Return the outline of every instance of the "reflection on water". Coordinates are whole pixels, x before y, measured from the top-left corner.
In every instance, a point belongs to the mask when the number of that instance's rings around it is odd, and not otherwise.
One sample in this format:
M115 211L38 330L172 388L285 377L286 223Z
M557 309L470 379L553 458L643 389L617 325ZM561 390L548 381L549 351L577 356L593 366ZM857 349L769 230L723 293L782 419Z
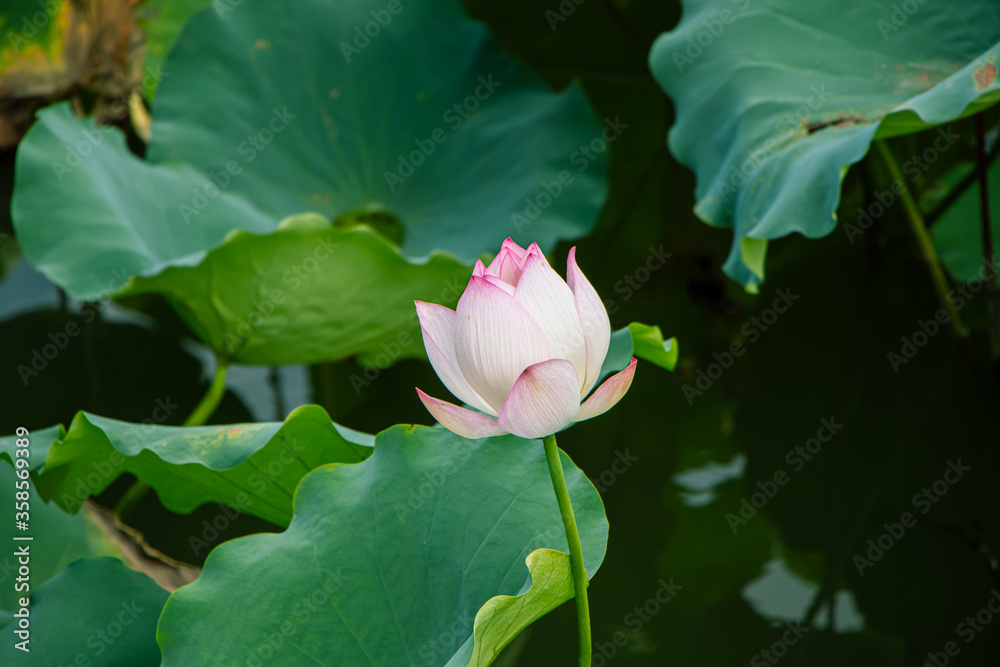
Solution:
M307 367L303 365L278 367L272 371L269 367L245 366L231 366L227 375L227 388L238 396L253 416L253 421L281 421L293 408L313 402ZM61 308L61 297L58 289L43 275L22 258L0 280L0 322L35 311ZM124 324L132 324L151 329L155 327L155 320L146 314L124 308L109 300L100 303L100 316L103 321ZM191 339L182 339L180 347L203 364L202 380L207 383L211 378L214 368L214 357L207 347ZM77 312L82 304L68 299L67 308L70 312Z
M817 584L802 578L789 568L788 564L781 558L774 558L764 565L764 574L746 584L740 593L759 616L771 620L776 626L788 621L799 621L805 618L819 588ZM865 629L865 620L857 608L853 594L848 589L836 592L833 600L834 612L833 630L839 632L859 632ZM827 628L829 621L828 607L824 606L816 615L813 627Z
M746 456L739 452L728 463L722 464L711 462L699 468L686 470L675 474L672 479L673 483L688 491L677 493L684 504L690 507L703 507L713 502L717 497L713 490L717 486L729 480L742 478L746 465Z

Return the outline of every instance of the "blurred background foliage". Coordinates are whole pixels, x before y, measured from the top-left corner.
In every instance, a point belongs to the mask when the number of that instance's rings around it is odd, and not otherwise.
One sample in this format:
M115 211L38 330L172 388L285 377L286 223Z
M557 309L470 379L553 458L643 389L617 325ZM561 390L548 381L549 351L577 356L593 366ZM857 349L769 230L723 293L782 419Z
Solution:
M591 233L575 242L582 268L607 303L615 329L634 321L652 322L680 341L680 360L674 374L642 363L628 397L612 413L562 434L560 444L601 491L611 529L606 561L590 588L596 654L620 665L704 664L919 665L953 640L961 647L959 665L993 665L1000 646L1000 623L983 624L968 644L957 626L986 606L1000 579L995 552L1000 541L995 483L1000 441L997 381L988 362L986 308L982 291L960 310L972 336L961 343L943 326L910 361L894 369L887 359L940 307L900 205L891 208L862 236L851 240L840 228L814 241L795 235L769 243L767 280L753 296L722 273L732 234L706 226L693 215L695 175L672 158L665 143L675 110L647 69L652 40L678 23L681 4L648 0L467 0L467 11L487 24L505 50L521 59L557 90L578 80L597 117L619 119L627 128L609 148L608 198ZM99 53L101 77L87 74L68 36L39 35L38 61L19 66L0 56L0 111L5 129L0 156L0 347L5 358L0 433L70 422L77 410L141 422L164 397L180 406L162 423L179 424L202 396L211 373L212 356L174 313L155 301L128 310L108 301L94 306L71 301L21 258L8 214L16 142L36 108L66 98L94 113L138 87L150 98L153 86L142 78L143 64L159 68L185 16L180 3L147 2L129 19L114 20L115 38L100 37L117 2L66 3L83 9L79 32L100 45L118 44L113 54ZM431 423L412 388L448 395L424 360L405 358L358 386L367 369L358 358L308 365L231 368L226 396L210 423L282 420L293 407L317 402L340 424L373 433L397 423ZM186 539L219 511L212 505L183 516L168 511L149 493L131 515L130 525L161 553L184 564L201 565L207 553ZM530 627L500 658L504 665L573 665L574 608L566 604ZM913 186L931 210L959 181L952 169L976 161L973 118L956 121L961 137L947 159L927 170ZM892 179L871 156L845 175L838 217L848 222ZM50 334L74 321L82 332L27 385L17 371ZM856 561L908 510L917 523L860 573ZM959 461L970 469L922 514L913 499ZM788 456L822 428L826 420L843 426L809 461ZM931 131L893 139L889 145L900 162L932 144ZM231 523L213 542L277 527L245 515ZM778 297L779 289L797 298L766 330L753 323ZM788 481L754 514L740 511L781 470ZM695 383L739 341L746 351L706 387ZM49 68L50 87L24 92L18 67ZM120 112L115 120L141 155L143 124ZM112 508L132 481L122 477L95 500ZM650 604L665 580L682 587L668 605ZM806 630L797 644L779 649L790 623ZM642 270L650 256L671 254L659 270ZM571 244L563 241L549 258L561 267ZM146 29L145 62L131 49ZM994 139L999 116L994 109L984 119Z

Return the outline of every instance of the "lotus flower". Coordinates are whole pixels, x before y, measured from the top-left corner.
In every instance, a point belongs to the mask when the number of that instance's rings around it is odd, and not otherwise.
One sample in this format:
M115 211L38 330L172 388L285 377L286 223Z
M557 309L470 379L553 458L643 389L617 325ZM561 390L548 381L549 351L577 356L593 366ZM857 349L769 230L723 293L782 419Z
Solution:
M552 269L535 242L526 250L508 238L488 268L479 260L455 311L437 304L415 301L426 350L432 367L452 394L481 413L432 397L417 389L421 401L438 422L461 437L479 438L509 433L526 438L538 438L554 434L572 423L598 416L613 407L629 389L637 365L634 357L628 367L608 379L581 404L596 383L609 346L611 331L608 315L596 291L576 264L574 247L568 255L566 282Z

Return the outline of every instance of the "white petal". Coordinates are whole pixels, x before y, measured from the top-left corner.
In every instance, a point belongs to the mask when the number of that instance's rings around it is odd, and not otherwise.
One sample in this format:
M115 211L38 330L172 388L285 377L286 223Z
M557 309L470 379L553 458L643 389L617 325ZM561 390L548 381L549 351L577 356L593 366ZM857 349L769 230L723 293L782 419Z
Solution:
M567 284L548 264L542 256L531 256L526 260L523 272L515 290L514 299L525 308L540 326L549 344L552 358L570 360L578 375L578 401L586 376L586 345L573 293Z
M607 379L580 407L573 421L583 421L602 414L612 408L627 392L632 382L636 367L636 359L632 358L630 365L618 373Z
M458 303L455 342L455 352L460 372L475 392L497 412L522 371L529 365L552 358L546 338L539 325L513 297L484 278L473 277Z
M509 294L513 295L514 291L514 283L516 283L516 278L510 283L505 281L499 277L499 274L495 274L493 270L493 264L488 268L483 265L482 261L477 259L473 272L473 276L482 278L494 285L502 289ZM515 267L518 278L520 274L520 270Z
M506 281L497 276L488 273L483 276L484 280L501 289L510 296L513 296L515 292L515 288L513 284Z
M517 259L519 268L523 270L527 261L532 257L536 257L541 258L547 266L548 264L547 260L537 243L533 242L525 251L523 255Z
M417 388L419 397L432 416L443 426L454 433L462 437L474 439L498 435L505 433L495 418L475 412L429 396Z
M574 294L575 301L581 324L586 350L586 377L581 393L581 397L586 395L597 381L609 347L611 332L610 321L605 307L596 291L577 265L575 256L576 248L570 250L567 261L567 282Z
M450 392L465 403L494 415L496 411L487 404L471 387L460 372L455 355L454 343L457 321L457 316L455 312L441 305L415 301L416 309L421 328L424 345L430 362L436 373Z
M562 359L552 359L529 366L520 376L507 397L499 413L499 424L506 431L523 438L540 438L557 432L571 423L579 408L578 383L575 369L569 361Z

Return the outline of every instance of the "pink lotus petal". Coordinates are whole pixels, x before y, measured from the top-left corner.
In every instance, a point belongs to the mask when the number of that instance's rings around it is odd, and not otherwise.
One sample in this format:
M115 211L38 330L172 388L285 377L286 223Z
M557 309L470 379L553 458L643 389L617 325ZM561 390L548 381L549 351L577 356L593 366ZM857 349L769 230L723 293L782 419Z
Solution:
M548 262L540 248L536 242L533 242L524 253L522 257L518 259L518 265L523 271L523 269L527 262L532 257L540 257L547 265Z
M609 347L611 332L610 322L606 309L596 291L576 263L576 249L574 246L569 253L567 261L567 282L574 294L575 302L581 325L586 348L586 370L585 379L582 385L581 398L589 393L597 381Z
M501 252L505 251L509 253L514 257L516 261L521 262L527 251L509 237L502 243Z
M417 389L418 396L431 415L443 426L454 433L465 438L475 439L499 435L506 432L500 428L497 419L432 397Z
M477 259L474 268L472 275L476 277L483 277L487 272L492 270L492 263L490 269L486 268L481 260Z
M544 260L544 255L536 243L531 244L526 251L508 238L505 242L501 250L490 265L488 271L499 277L506 282L514 286L518 284L521 274L528 259L532 257L540 257Z
M545 335L538 323L530 315L511 295L482 277L473 277L458 303L455 342L455 352L459 370L474 391L497 412L523 370L532 364L552 358Z
M497 276L488 273L482 277L482 278L491 284L501 289L510 296L514 296L515 292L514 284L505 281Z
M579 408L574 420L578 422L589 419L604 413L613 407L627 392L633 380L637 362L635 358L632 358L630 365L621 371L607 379Z
M572 364L564 359L551 359L530 366L520 375L499 411L499 425L506 431L523 438L540 438L557 432L571 423L579 407L578 386L576 371Z
M415 301L416 309L421 328L424 345L430 362L436 373L450 392L464 402L476 408L495 415L496 411L489 406L471 387L460 372L455 354L454 344L457 321L455 311L441 305Z
M548 264L543 257L533 255L527 258L522 274L514 294L514 299L521 304L540 326L548 342L552 358L569 360L573 365L578 376L577 403L586 375L587 362L585 341L574 296L567 284Z
M516 285L520 276L524 258L527 251L508 238L504 242L500 251L489 266L489 271L511 285Z
M509 253L504 253L501 258L497 268L496 274L504 281L515 287L521 275L521 269L518 267L517 262L513 255Z

